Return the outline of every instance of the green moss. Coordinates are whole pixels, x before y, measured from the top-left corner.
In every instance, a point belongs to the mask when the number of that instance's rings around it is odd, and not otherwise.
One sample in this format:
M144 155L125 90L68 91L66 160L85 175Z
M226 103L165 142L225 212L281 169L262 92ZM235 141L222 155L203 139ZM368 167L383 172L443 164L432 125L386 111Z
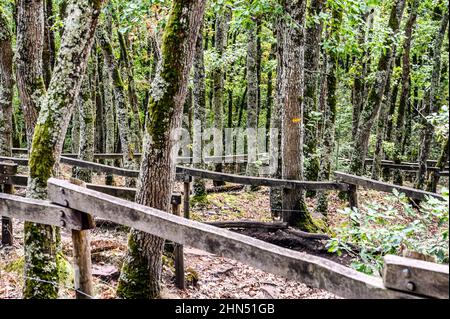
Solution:
M147 130L151 137L156 148L163 149L167 139L166 134L168 132L170 123L167 119L171 118L175 108L174 97L178 92L182 77L183 61L180 57L182 56L182 47L183 39L187 34L186 30L188 26L183 26L181 22L182 14L182 9L185 4L181 1L174 1L167 25L163 36L162 53L163 58L162 67L159 75L161 87L153 87L154 94L152 94L149 104L149 115L150 121L148 121ZM157 100L154 99L157 94ZM185 16L182 20L186 20Z
M186 272L185 273L185 281L188 285L197 286L198 280L199 280L199 276L197 272L192 268L187 268Z
M151 282L150 272L148 268L148 263L135 240L133 234L130 234L128 242L128 255L130 259L129 261L125 262L122 268L119 282L117 290L117 296L124 299L138 299L159 298L160 291L152 290L149 283Z
M296 223L297 227L301 230L312 233L314 233L318 232L319 228L310 214L307 209L306 204L302 201L300 205L300 209L298 209L302 212L296 215L298 216L295 218L299 220Z
M30 175L32 179L36 179L36 182L42 187L46 187L47 180L51 177L53 167L55 163L55 159L53 155L52 139L51 130L52 123L47 123L43 124L37 124L35 129L32 146L32 150L29 163L30 169Z
M56 299L58 296L58 285L60 273L56 256L57 249L56 245L56 241L52 240L56 227L25 222L24 232L26 233L24 241L25 247L26 265L25 270L26 282L23 293L24 298L41 299ZM39 281L34 279L39 277Z

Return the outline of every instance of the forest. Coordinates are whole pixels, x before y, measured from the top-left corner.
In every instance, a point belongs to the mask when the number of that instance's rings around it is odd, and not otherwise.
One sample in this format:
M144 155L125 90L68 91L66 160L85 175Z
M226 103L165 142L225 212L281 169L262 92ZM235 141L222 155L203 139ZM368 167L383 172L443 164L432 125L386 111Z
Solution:
M3 219L0 252L0 299L161 299L303 299L432 297L448 299L449 225L449 16L448 1L439 0L0 0L0 215ZM409 280L404 284L401 270Z

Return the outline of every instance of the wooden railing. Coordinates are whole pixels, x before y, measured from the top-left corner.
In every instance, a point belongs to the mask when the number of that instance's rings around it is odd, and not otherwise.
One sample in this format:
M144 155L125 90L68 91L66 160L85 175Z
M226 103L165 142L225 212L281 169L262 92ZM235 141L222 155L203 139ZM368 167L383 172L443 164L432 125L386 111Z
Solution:
M312 287L324 289L346 298L418 298L414 291L430 296L429 290L425 290L420 277L407 278L408 282L403 287L397 278L391 282L392 272L403 273L405 268L412 272L421 272L431 276L442 278L447 274L447 299L448 297L448 267L441 265L433 265L434 269L430 270L431 264L427 263L401 258L402 266L397 272L387 258L386 271L390 277L380 278L366 275L327 259L275 246L259 240L223 229L190 220L151 208L103 194L62 180L50 179L48 183L48 193L49 201L35 201L8 194L0 194L0 214L19 219L63 227L77 232L90 230L94 225L82 221L90 220L82 216L87 214L140 230L181 244L207 251L216 255L234 259L271 273L302 282ZM91 295L93 291L85 291L90 285L85 282L92 276L85 263L91 258L87 243L74 245L74 256L78 256L75 261L78 270L75 274L76 288L83 292L79 298ZM445 292L440 287L433 287L433 297L445 297ZM413 291L408 290L411 281L414 286ZM395 289L387 288L393 284ZM429 289L429 281L426 288Z
M326 190L333 189L355 192L357 185L388 192L395 188L411 197L422 199L426 196L440 197L439 195L409 188L395 186L339 172L335 172L339 182L318 183L293 181L271 180L185 168L176 168L185 183L184 200L184 217L176 216L181 214L180 206L182 201L180 195L172 195L173 215L115 197L133 198L135 190L123 188L88 184L87 188L53 178L48 181L48 201L32 200L8 194L0 194L0 215L6 218L13 218L62 227L73 230L74 252L76 267L81 271L75 272L75 286L81 292L76 297L83 298L92 294L92 287L90 267L90 250L85 233L94 227L93 216L119 224L134 228L178 243L176 251L182 256L182 245L198 248L220 256L231 258L283 277L303 282L312 287L324 289L344 298L416 298L421 297L448 298L448 265L442 265L394 256L386 256L383 278L366 275L324 258L283 248L246 236L213 226L186 219L189 215L189 176L207 178L252 185ZM20 181L22 185L26 185L26 176L16 176L17 164L1 163L0 168L0 185ZM100 170L107 166L78 160L69 162L75 165ZM182 267L182 257L176 261L176 268ZM178 271L177 276L183 275L182 271Z

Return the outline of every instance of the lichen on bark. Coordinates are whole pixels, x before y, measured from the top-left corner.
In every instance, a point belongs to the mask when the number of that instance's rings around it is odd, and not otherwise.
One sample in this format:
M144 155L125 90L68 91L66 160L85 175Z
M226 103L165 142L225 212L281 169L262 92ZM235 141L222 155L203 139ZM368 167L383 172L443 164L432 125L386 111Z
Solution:
M27 197L37 199L47 199L47 179L55 173L58 163L69 122L81 84L81 79L85 71L88 57L93 41L93 36L100 10L99 3L86 0L69 1L68 8L69 14L65 22L65 29L52 78L47 93L43 98L32 142L29 165L29 178L27 190ZM56 227L29 223L25 223L25 279L24 298L56 298L58 293L58 273L57 260L59 231Z

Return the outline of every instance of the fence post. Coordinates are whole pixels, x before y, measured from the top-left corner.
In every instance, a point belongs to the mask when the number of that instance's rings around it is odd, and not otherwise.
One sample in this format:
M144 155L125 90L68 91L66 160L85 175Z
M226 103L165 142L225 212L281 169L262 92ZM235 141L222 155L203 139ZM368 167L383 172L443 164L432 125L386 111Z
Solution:
M357 186L352 184L349 184L348 194L349 200L349 204L351 209L354 208L358 208L358 201L357 190Z
M17 165L12 162L4 162L0 164L0 185L3 189L3 193L10 194L14 194L14 186L12 185L9 177L15 175L17 172ZM2 230L1 231L2 235L1 240L1 245L13 245L14 240L13 231L13 226L12 219L8 217L2 216L1 221L2 225L1 226Z
M184 176L183 193L183 207L184 217L188 219L190 219L190 184L192 180L192 178L190 175L186 175Z
M175 276L176 286L180 289L185 289L185 283L184 260L184 250L183 245L174 242L174 256ZM178 216L181 216L181 195L172 195L172 213Z
M74 284L76 291L76 299L90 299L94 293L93 289L92 274L90 241L90 236L89 229L95 228L95 223L92 216L84 212L79 212L82 217L83 230L72 230L73 254L75 276L74 277ZM70 182L82 187L86 186L84 182L72 178ZM67 204L70 208L70 203Z

